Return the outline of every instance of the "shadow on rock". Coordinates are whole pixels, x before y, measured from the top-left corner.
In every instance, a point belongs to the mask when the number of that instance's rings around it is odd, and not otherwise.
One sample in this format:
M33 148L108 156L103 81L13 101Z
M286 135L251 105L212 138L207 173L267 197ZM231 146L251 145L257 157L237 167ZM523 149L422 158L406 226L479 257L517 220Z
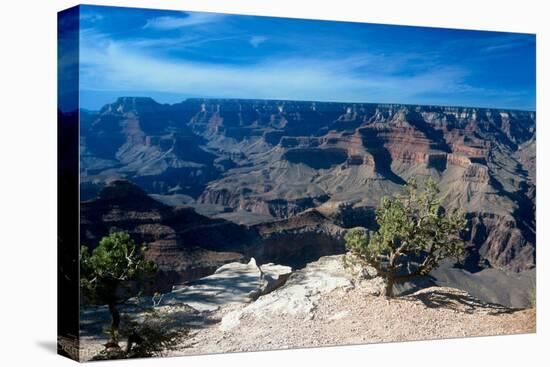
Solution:
M516 311L515 309L505 307L501 305L490 303L484 303L466 294L443 290L437 289L439 290L430 290L411 295L404 297L413 300L420 300L427 308L445 308L454 310L459 312L472 313L481 309L491 315L496 315L501 314L512 313Z

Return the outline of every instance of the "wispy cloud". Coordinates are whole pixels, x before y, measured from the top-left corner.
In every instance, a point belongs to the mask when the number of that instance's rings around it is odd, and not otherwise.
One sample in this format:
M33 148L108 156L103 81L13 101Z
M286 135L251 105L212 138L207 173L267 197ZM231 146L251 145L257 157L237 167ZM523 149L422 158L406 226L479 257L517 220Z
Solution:
M267 41L267 37L263 36L252 36L249 41L251 45L255 48L259 47L260 45L266 41Z
M368 101L391 102L406 100L421 104L421 97L434 91L443 91L456 94L473 92L474 88L463 81L468 72L458 67L444 67L406 76L398 76L390 73L368 72L362 70L370 58L366 55L333 60L328 60L312 57L273 59L251 65L235 65L200 62L192 62L146 54L137 51L124 43L107 40L89 43L82 50L81 84L83 89L94 90L149 90L153 91L223 97L299 99L311 99L331 101Z
M223 14L207 13L201 13L187 12L185 13L181 13L181 16L162 16L148 19L144 27L146 29L170 30L193 26L201 25L221 21L224 16Z
M489 53L502 52L510 50L519 47L525 47L528 43L526 40L525 36L521 35L508 35L491 40L491 44L487 45L480 50L484 53Z
M88 22L93 23L100 21L104 19L104 16L100 14L92 12L86 12L84 11L80 13L80 20Z
M488 32L459 31L447 32L414 28L363 26L353 24L302 22L298 28L295 20L288 20L205 13L183 12L151 12L133 14L101 12L104 19L89 22L81 31L81 89L127 93L133 91L214 97L299 99L306 100L396 102L406 103L479 105L514 108L534 108L534 37L529 35Z
M524 47L536 41L532 34L506 34L496 35L492 34L482 37L471 37L461 38L446 42L446 46L451 49L470 49L472 54L476 54L478 52L485 57L489 56L489 54L498 54L512 50L519 47Z
M124 42L124 45L145 50L150 49L154 49L170 47L172 50L177 49L182 49L201 46L208 43L240 38L231 36L225 37L198 37L191 35L184 35L179 37L161 38L152 38L130 39Z

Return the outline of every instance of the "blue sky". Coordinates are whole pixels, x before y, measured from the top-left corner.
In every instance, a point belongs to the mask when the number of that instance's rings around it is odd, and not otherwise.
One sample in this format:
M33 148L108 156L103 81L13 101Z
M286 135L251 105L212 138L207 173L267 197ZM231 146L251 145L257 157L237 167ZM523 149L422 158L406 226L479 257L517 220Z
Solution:
M252 98L331 101L453 105L535 110L535 36L527 34L459 30L234 15L92 6L80 6L80 80L81 104L83 108L96 109L120 96L151 96L160 102L173 103L189 97Z

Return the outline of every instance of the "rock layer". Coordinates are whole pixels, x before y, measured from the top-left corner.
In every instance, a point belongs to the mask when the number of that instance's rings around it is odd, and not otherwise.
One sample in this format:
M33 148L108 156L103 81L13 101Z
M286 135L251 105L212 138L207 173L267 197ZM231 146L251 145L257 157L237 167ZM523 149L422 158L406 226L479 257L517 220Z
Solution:
M321 244L322 255L342 251L341 236L330 226L345 227L358 225L373 226L373 210L383 196L399 192L403 183L411 177L433 177L441 186L445 208L462 208L470 219L470 264L483 267L490 266L520 271L535 267L535 249L535 112L479 108L282 101L211 99L191 99L172 105L161 105L151 99L123 97L98 112L81 114L81 198L96 199L101 188L114 178L131 180L148 193L174 205L187 205L215 220L223 219L243 225L253 226L255 231L273 221L284 222L315 208L324 218L323 223L258 237L268 245L239 251L262 257L262 251L267 251L266 261L274 261L295 248L291 241L305 241L308 236ZM227 245L221 239L200 247L218 251ZM154 230L148 227L143 229L167 238L169 229L157 226ZM120 218L120 220L139 222L138 218ZM191 243L196 243L203 232L199 232ZM240 241L248 245L254 242L248 239Z

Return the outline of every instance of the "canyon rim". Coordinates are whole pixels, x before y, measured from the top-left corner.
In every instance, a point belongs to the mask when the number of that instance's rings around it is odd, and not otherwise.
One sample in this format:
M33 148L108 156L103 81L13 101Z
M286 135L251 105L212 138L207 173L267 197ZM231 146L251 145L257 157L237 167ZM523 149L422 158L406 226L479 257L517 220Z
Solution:
M58 108L59 164L59 352L74 359L89 360L193 354L536 332L536 137L534 35L142 9L80 6L59 13L59 104ZM386 270L355 262L349 233L360 227L371 240L381 230L384 199L402 200L412 179L422 191L432 182L437 186L438 206L425 217L411 209L412 218L421 230L425 222L460 210L465 222L449 239L464 245L458 259L445 256L431 272L396 283L390 300L382 292ZM413 273L431 254L431 247L400 255L399 271ZM397 228L391 245L402 251L409 239ZM443 218L441 227L426 229L434 238L451 225ZM365 239L365 252L380 247ZM425 203L423 193L410 199Z

